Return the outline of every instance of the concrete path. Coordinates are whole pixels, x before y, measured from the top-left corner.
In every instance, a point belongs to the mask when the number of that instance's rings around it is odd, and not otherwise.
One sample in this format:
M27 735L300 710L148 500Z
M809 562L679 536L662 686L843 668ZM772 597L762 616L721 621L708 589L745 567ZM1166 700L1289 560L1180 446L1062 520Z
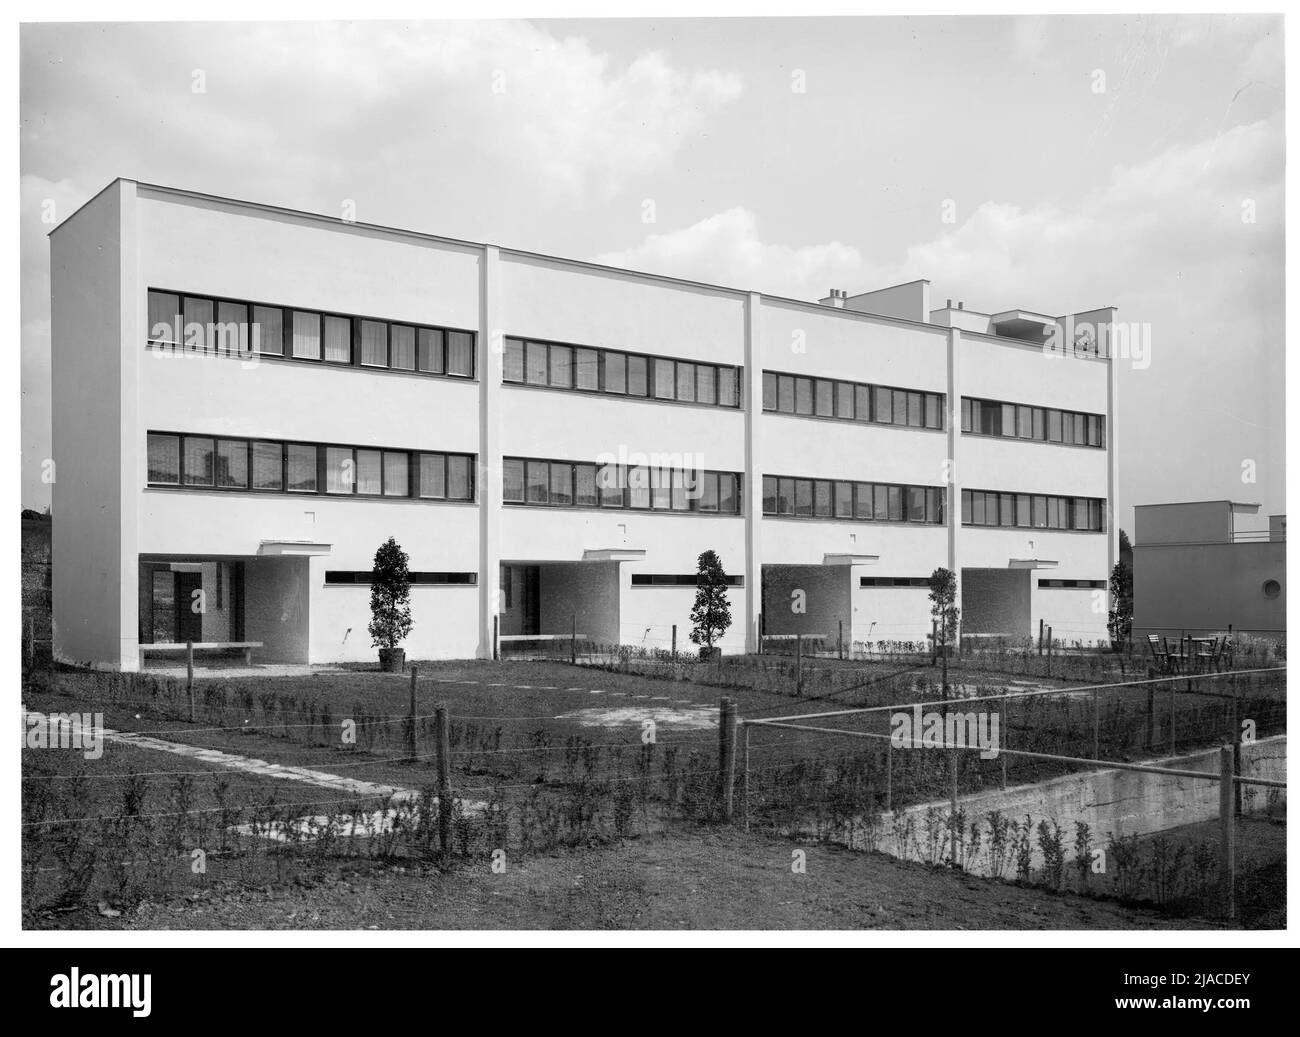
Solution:
M145 734L101 728L95 735L102 741L173 754L213 766L272 779L294 782L329 789L340 794L390 799L395 805L417 800L422 795L418 790L349 778L310 768L277 764L259 759L209 748L163 740ZM351 814L343 815L359 837L389 831L395 810L369 812L360 823L351 825ZM60 740L74 745L83 744L82 714L53 714ZM306 839L329 822L329 815L318 815L296 822L299 836ZM236 829L247 834L259 834L283 841L287 835L284 825L273 826L270 832L244 824ZM23 728L25 733L34 719L46 724L52 719L49 715L23 709ZM467 802L462 803L466 813L477 814L486 808L485 802Z

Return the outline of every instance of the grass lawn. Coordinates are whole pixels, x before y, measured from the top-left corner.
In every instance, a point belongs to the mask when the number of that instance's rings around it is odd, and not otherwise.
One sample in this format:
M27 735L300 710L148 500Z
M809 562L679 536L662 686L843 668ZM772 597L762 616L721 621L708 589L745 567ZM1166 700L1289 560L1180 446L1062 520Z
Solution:
M91 910L44 919L51 927L116 929L578 929L589 930L834 929L1206 929L1216 925L1206 920L1172 918L1111 902L998 883L876 855L731 830L690 828L629 840L597 850L561 851L511 863L498 875L485 862L442 872L431 867L393 868L353 861L281 886L251 888L229 884L213 876L169 897L149 900L119 917L106 918ZM792 851L806 854L804 874L792 872Z

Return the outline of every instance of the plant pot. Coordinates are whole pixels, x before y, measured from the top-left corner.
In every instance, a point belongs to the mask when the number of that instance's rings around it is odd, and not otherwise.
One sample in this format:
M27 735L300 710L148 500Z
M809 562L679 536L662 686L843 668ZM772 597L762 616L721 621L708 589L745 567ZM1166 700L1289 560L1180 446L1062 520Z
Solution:
M721 655L721 649L717 647L710 648L702 646L699 650L699 657L701 661L708 662L720 659Z
M393 673L404 671L405 653L403 648L379 648L379 655L380 668L382 672Z

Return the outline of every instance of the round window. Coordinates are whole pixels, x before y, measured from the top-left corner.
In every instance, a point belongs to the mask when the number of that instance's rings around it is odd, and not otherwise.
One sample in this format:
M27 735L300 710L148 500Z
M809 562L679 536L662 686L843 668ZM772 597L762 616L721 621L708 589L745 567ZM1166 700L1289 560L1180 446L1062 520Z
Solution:
M1271 599L1276 599L1280 594L1281 587L1279 582L1275 580L1269 579L1264 582L1263 587L1263 593L1266 598Z

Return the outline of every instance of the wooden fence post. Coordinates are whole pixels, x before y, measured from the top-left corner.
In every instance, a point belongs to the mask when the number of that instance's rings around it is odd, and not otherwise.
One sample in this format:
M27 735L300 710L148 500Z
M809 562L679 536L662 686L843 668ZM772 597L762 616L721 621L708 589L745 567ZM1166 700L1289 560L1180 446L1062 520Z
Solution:
M492 649L492 657L494 661L498 661L500 657L499 644L499 615L493 615L493 622Z
M1093 760L1100 760L1099 749L1099 725L1100 721L1099 706L1099 695L1098 690L1094 688L1092 692L1093 722L1093 735L1094 747Z
M802 634L796 634L796 696L802 696Z
M744 734L742 768L742 793L741 808L744 827L748 832L750 823L750 724L743 724Z
M1052 649L1052 629L1049 625L1046 629L1046 636L1047 640L1046 647L1046 674L1049 678L1051 675Z
M576 636L577 630L576 617L576 613L572 615L571 630L570 663L576 665Z
M838 627L837 646L838 658L842 661L844 657L843 650L843 621L841 618L838 622Z
M950 801L951 857L951 863L953 867L960 867L959 852L959 831L960 827L958 816L958 774L960 759L957 748L950 748L950 776L951 780Z
M1005 686L1002 693L1000 736L1001 744L1000 748L1006 749L1009 741L1008 714L1007 706L1008 690ZM1004 791L1007 786L1007 756L1000 751L1001 775L1001 787Z
M671 658L673 663L675 663L677 659L677 625L672 623L671 634Z
M1221 837L1220 842L1220 889L1224 917L1230 921L1235 920L1236 843L1235 819L1233 815L1234 796L1233 791L1233 755L1231 746L1224 745L1220 750L1220 777L1219 806Z
M722 697L720 704L719 743L719 789L724 823L730 823L733 817L734 799L734 779L737 720L735 710L735 701L730 697Z
M1176 682L1172 680L1169 681L1170 695L1170 755L1176 754L1176 695L1177 691Z
M1231 742L1233 749L1233 775L1241 775L1241 738L1239 692L1239 683L1237 677L1230 677L1232 698L1232 724L1233 728ZM1240 783L1234 783L1234 816L1240 816L1242 811L1242 789Z
M445 858L451 851L451 827L452 815L448 715L445 703L440 703L435 708L435 732L438 782L439 824L440 849Z
M191 723L195 722L195 705L193 685L194 670L193 655L193 641L186 641L186 665L187 669L186 684L189 706L189 719Z
M410 759L414 761L417 755L416 716L417 682L418 670L417 666L412 666L410 675L408 735L408 751Z
M886 812L892 813L893 808L892 801L893 754L893 745L892 738L886 742L886 763L887 767L886 786Z
M1044 619L1040 618L1037 648L1037 653L1040 657L1043 653L1044 627L1045 622Z

